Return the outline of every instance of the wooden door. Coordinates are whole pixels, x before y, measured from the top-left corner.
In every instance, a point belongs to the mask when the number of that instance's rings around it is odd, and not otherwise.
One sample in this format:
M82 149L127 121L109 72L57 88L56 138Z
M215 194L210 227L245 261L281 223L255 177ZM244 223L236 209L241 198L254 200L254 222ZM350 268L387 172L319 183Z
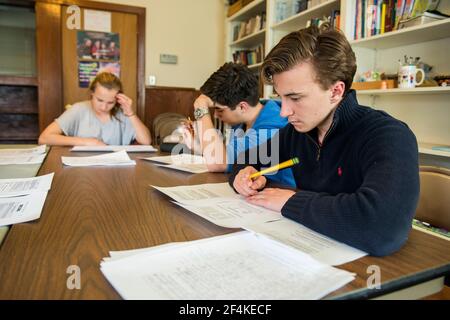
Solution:
M123 85L124 93L133 100L133 104L135 111L138 104L137 70L138 62L138 17L136 14L111 11L111 32L118 34L120 43L120 78ZM62 21L61 25L62 31L62 48L63 66L62 70L63 86L63 101L64 105L70 104L89 99L90 97L88 88L80 88L78 80L78 69L77 42L77 33L79 30L66 28L67 15L67 6L62 6ZM81 31L83 31L84 23L84 10L81 6Z

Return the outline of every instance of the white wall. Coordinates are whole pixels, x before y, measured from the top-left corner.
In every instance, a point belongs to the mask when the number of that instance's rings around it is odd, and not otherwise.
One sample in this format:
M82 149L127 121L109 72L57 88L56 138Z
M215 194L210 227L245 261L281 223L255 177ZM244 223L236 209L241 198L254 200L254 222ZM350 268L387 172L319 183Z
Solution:
M225 35L224 20L226 16L225 0L126 0L101 0L107 2L142 7L146 7L146 63L145 72L147 85L149 75L156 75L156 86L194 87L198 89L209 76L213 72L224 63L224 43ZM160 64L159 58L161 53L174 54L178 56L178 65Z

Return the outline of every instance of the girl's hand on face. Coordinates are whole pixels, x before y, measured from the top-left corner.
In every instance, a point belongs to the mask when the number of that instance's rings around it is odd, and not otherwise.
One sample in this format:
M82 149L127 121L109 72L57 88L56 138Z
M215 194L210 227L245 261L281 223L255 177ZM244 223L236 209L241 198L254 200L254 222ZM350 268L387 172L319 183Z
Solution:
M134 115L134 112L132 108L132 99L121 93L118 93L116 97L117 101L119 104L124 114L129 117L130 116Z

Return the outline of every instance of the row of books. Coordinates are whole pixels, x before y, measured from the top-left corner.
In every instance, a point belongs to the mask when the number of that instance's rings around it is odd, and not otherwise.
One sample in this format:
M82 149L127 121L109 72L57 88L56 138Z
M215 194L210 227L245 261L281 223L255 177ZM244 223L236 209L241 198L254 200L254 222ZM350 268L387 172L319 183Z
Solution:
M248 50L238 50L234 52L233 53L233 61L236 63L240 63L246 65L251 65L256 64L262 62L262 61L264 57L264 46L265 45L261 44L254 49Z
M313 25L319 26L324 23L327 22L332 26L335 28L339 29L340 27L340 11L338 10L333 10L330 16L324 16L320 18L314 18L307 21L306 27L310 27L308 26Z
M266 13L264 12L262 13L257 15L251 18L246 21L243 21L233 27L233 41L236 41L242 38L257 32L266 28Z
M398 29L401 23L410 19L427 14L424 12L431 10L435 10L440 0L356 0L355 13L354 36L355 40L380 34Z

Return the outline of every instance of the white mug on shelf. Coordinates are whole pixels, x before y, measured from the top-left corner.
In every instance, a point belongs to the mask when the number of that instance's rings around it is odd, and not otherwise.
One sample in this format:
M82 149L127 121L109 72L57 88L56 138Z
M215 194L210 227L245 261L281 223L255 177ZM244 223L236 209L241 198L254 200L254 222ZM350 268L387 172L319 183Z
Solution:
M398 78L398 88L414 88L417 86L422 84L424 80L425 76L424 70L416 67L415 65L404 65L399 67ZM420 82L417 82L417 75L418 71L422 73Z

